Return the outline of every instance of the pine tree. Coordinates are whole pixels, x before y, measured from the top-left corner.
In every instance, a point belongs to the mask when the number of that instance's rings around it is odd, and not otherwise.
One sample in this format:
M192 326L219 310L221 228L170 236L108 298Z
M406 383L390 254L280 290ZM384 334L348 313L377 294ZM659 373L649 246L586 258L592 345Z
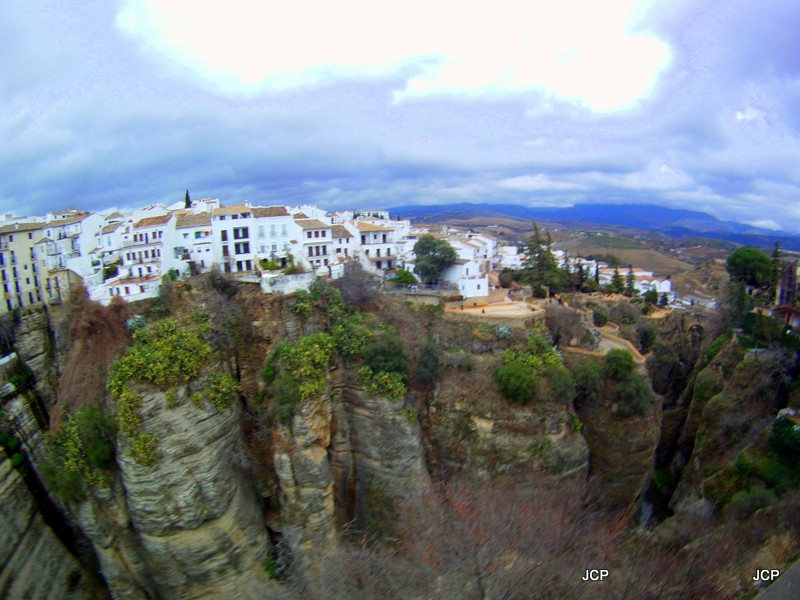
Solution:
M615 267L611 282L608 287L608 290L613 293L622 294L625 290L625 283L617 267Z
M185 208L187 209L191 208L191 202L189 192L187 188L185 195Z
M772 278L772 283L770 291L770 295L776 305L779 300L778 293L781 281L782 269L782 264L780 246L779 242L775 242L775 246L771 256Z
M635 284L635 278L632 266L630 264L628 271L625 281L624 294L629 297L633 297L637 295L637 292Z
M549 231L543 239L536 223L533 223L533 231L525 251L526 258L523 264L523 280L535 288L545 286L551 289L561 288L564 284L564 272L559 267L551 249L552 241Z

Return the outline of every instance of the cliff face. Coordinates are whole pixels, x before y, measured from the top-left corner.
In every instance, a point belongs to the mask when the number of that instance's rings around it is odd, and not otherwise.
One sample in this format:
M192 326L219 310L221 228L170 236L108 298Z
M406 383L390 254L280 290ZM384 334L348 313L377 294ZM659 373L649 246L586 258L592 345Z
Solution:
M432 446L430 460L442 474L454 471L462 471L479 479L490 480L498 476L518 477L523 482L534 473L585 476L589 466L589 449L582 433L580 421L567 403L533 402L524 406L513 406L501 399L494 385L493 369L498 359L492 355L468 356L469 369L450 368L445 371L440 385L428 409L429 438Z
M153 466L141 466L129 458L127 443L118 448L119 476L107 486L95 488L92 497L81 505L77 513L78 520L97 548L108 583L115 598L166 598L269 597L270 585L263 568L270 544L255 492L245 478L246 461L242 445L239 404L234 401L231 407L220 411L210 407L198 407L188 398L202 382L198 381L180 389L168 408L165 394L152 388L141 388L143 432L158 437L157 463Z
M85 584L83 569L76 559L66 548L43 519L35 500L18 471L4 455L0 455L0 518L0 598L35 598L39 599L86 598L90 596Z
M419 426L412 413L403 408L403 402L392 403L384 398L367 395L361 387L352 383L352 373L337 369L331 373L327 394L315 400L301 403L295 413L290 430L282 430L275 446L274 462L281 489L281 531L296 559L308 570L320 567L323 559L332 555L338 547L338 531L349 524L359 531L368 530L383 514L375 514L383 510L391 511L400 504L411 503L425 492L430 480L425 464Z

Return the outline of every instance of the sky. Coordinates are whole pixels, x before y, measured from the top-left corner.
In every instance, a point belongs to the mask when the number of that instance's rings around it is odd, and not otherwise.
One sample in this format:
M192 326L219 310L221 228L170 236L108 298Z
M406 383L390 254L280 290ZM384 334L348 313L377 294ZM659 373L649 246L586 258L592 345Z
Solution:
M496 0L492 2L324 0L265 1L237 0L2 0L0 14L0 214L31 215L72 208L100 211L182 201L187 188L193 198L217 197L225 204L316 204L329 210L463 202L564 206L583 203L647 203L706 212L718 218L800 234L800 3L795 0Z

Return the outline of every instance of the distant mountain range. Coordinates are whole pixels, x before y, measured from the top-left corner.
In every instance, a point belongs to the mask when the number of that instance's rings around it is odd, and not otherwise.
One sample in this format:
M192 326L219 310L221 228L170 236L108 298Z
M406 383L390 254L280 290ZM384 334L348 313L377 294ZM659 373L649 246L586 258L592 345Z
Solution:
M512 204L460 203L456 204L421 206L402 206L389 209L390 215L404 219L441 220L474 216L500 217L546 221L585 226L600 225L611 225L660 232L666 235L679 238L699 236L729 241L743 245L771 248L777 242L786 250L800 250L800 237L786 232L768 230L733 222L723 221L703 212L668 208L652 205L581 204L566 208L531 207Z

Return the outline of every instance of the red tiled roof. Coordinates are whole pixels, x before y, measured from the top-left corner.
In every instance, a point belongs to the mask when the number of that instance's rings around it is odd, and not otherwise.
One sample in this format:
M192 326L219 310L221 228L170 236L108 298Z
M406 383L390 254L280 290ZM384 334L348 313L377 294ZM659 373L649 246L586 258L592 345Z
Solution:
M134 224L134 228L143 228L166 224L173 216L170 214L164 215L144 218Z
M252 210L253 216L258 218L265 217L273 217L290 216L288 211L285 206L271 206L267 207L253 207Z
M176 222L176 229L185 228L207 226L211 225L211 214L206 212L207 213L189 214L178 214Z
M296 221L299 226L304 230L311 229L330 229L332 226L324 223L317 219L302 219Z

